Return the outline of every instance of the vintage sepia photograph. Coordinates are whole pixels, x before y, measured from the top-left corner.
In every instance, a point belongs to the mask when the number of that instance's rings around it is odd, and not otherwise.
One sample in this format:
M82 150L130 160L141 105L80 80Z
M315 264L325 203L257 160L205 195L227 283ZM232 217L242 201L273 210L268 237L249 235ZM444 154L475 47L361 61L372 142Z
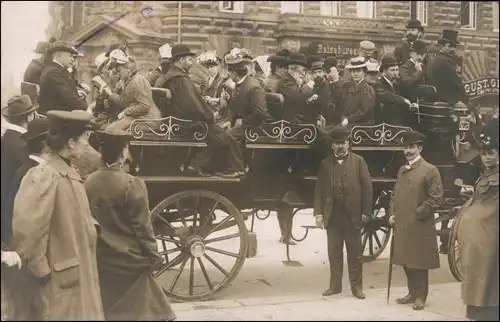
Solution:
M1 320L9 321L499 321L499 20L499 1L1 1Z

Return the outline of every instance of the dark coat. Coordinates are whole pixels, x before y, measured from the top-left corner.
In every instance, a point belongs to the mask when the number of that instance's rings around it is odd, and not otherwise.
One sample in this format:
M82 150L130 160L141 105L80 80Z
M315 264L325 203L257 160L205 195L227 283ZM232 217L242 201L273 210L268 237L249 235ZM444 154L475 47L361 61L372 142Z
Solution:
M383 77L378 78L373 87L375 89L377 98L377 123L383 122L395 125L409 125L407 121L412 115L410 108L405 102L405 98L398 91L397 85L392 85Z
M85 183L86 190L92 214L102 228L98 241L97 256L104 310L107 319L162 320L172 320L175 316L165 295L160 285L152 276L152 266L160 259L157 255L157 245L149 213L149 207L147 190L144 182L140 179L132 176L123 171L119 165L115 164L110 167L103 167L89 176Z
M422 66L422 71L417 71L415 67L415 63L409 59L399 67L399 73L401 82L403 86L402 90L405 97L409 99L412 102L417 102L417 95L415 95L415 87L419 85L425 85L425 65Z
M372 180L365 160L361 156L349 151L346 161L346 166L344 176L345 185L344 190L346 210L356 228L361 230L362 224L361 215L372 215L372 205L373 191ZM333 186L334 182L333 173L333 167L336 160L334 154L322 161L318 173L315 187L314 204L314 215L324 215L324 226L327 227L332 214L334 203L334 195Z
M43 71L40 81L39 113L44 114L50 110L61 110L65 111L80 110L87 110L88 107L86 101L81 99L78 94L77 89L78 83L68 71L57 63L51 62Z
M25 146L24 140L21 137L21 133L8 128L1 140L1 194L1 238L8 246L12 233L12 216L14 200L17 190L14 190L12 186L12 182L17 170L27 161L29 156Z
M269 116L267 112L266 99L264 89L261 87L256 79L251 77L246 77L241 84L237 84L233 93L233 97L228 108L229 120L233 126L237 119L242 119L242 124L244 127L255 126L260 126Z
M39 58L40 59L33 59L28 66L25 72L23 77L23 81L26 82L37 84L38 84L39 86L42 73L45 67L45 63L44 63L43 59Z
M12 247L26 262L33 275L40 278L48 276L49 280L37 290L36 294L39 311L42 320L104 320L103 314L96 259L97 223L92 217L82 181L76 170L57 154L51 154L45 163L30 169L23 179L14 204Z
M375 114L376 96L375 91L371 85L370 85L363 79L356 85L351 80L343 82L339 84L338 95L336 102L338 102L335 109L332 124L339 124L345 116L347 118L349 125L364 124L373 124L375 119L374 112Z
M296 80L289 72L283 74L281 78L277 88L277 93L282 94L284 98L283 109L283 119L290 122L299 122L299 116L303 111L306 105L306 101L312 94L311 89L306 86L299 87Z
M390 210L395 217L393 262L394 264L416 269L436 269L440 266L437 244L437 238L434 220L435 211L441 206L443 197L443 187L439 170L433 165L421 158L410 166L409 170L405 165L399 170L393 192Z
M409 58L410 60L410 46L408 42L404 42L404 43L397 46L394 50L393 54L397 61L399 65L401 65L405 63Z
M498 164L493 169L485 171L483 176L476 182L473 198L464 205L457 216L458 224L457 236L460 244L460 264L463 275L462 286L462 298L465 304L479 307L498 306L499 300L499 185L500 181Z
M457 73L453 58L440 52L430 61L426 69L427 84L435 87L437 92L437 100L443 102L453 105L460 101L467 104L469 100L466 94L462 80Z

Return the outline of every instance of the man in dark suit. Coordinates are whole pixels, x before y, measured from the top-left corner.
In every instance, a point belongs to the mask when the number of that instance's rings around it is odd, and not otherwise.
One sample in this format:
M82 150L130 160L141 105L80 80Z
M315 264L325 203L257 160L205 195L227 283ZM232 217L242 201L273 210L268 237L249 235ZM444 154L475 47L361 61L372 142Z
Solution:
M397 61L399 65L404 64L410 57L410 49L414 41L415 41L421 38L424 32L424 28L419 20L415 19L408 20L406 27L405 34L407 41L400 45L395 48L393 54Z
M7 107L3 111L11 124L5 133L1 140L1 224L1 236L2 242L8 244L12 233L12 202L8 201L12 198L12 188L11 183L16 172L28 159L28 154L21 136L26 130L28 123L34 119L35 113L37 106L32 104L31 99L26 95L17 95L9 99Z
M71 74L68 69L74 65L75 58L80 54L76 49L65 42L61 41L55 41L47 51L52 55L53 60L43 71L40 82L40 96L39 100L40 106L40 113L43 114L50 110L63 110L67 111L76 110L87 110L87 103L79 96L78 89L78 83Z
M443 36L437 41L440 46L440 50L434 58L429 63L426 69L427 84L435 87L437 92L437 99L440 101L463 108L468 104L468 98L465 92L462 80L457 73L454 58L457 44L459 44L458 39L458 32L453 30L443 30Z
M401 125L410 126L412 115L410 110L412 106L411 102L406 98L401 95L400 90L395 82L398 79L399 73L398 63L394 56L385 56L381 62L380 70L382 74L374 85L377 97L377 101L379 110L377 116L381 118L376 123L383 122L395 125Z
M399 73L401 82L404 88L404 95L412 102L417 102L417 97L415 93L415 87L419 85L425 85L425 68L423 64L424 60L426 56L426 46L424 42L420 40L415 40L410 48L410 59L409 59L399 67Z
M229 75L236 85L228 110L229 119L223 127L228 128L228 133L242 143L245 138L245 130L250 127L258 127L262 125L265 120L269 118L267 111L265 92L256 79L247 75L247 69L244 61L241 57L230 54L225 57L226 63L228 67Z
M32 60L28 66L25 72L23 77L23 81L39 85L41 76L47 62L49 62L50 56L47 52L48 47L56 40L53 38L48 42L39 42L34 52L40 55L40 57Z
M316 182L314 201L314 214L317 227L326 229L327 233L328 253L330 264L330 284L328 289L323 293L323 297L342 293L343 255L344 242L346 243L349 275L352 293L358 299L366 298L362 290L362 258L361 229L363 224L369 220L372 214L372 201L373 193L372 180L365 160L360 156L349 151L349 132L345 127L337 126L332 129L331 134L333 154L321 163Z
M214 122L214 115L212 111L196 88L194 83L189 76L189 72L194 63L194 58L195 54L190 51L189 47L183 44L178 44L172 47L172 66L167 73L165 85L172 93L171 106L173 116L185 119L204 122L208 124L207 148L196 156L192 161L188 169L202 176L207 176L209 171L225 171L224 177L236 177L244 175L244 169L242 153L238 143L233 137L228 134ZM213 169L217 163L220 169ZM216 155L220 159L215 162Z

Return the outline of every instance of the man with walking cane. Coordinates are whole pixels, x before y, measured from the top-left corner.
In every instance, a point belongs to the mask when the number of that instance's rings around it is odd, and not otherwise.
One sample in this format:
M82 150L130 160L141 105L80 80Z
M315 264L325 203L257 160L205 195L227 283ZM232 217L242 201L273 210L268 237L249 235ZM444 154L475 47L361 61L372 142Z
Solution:
M407 279L409 293L405 296L396 300L397 304L413 304L413 310L420 310L424 308L428 293L428 270L439 268L439 258L434 220L434 213L441 206L443 195L443 188L439 170L433 165L424 160L421 156L425 136L419 132L411 131L403 134L404 153L407 163L399 170L391 201L389 222L394 228L397 237L391 243L391 260L389 274L392 269L392 264L403 266Z

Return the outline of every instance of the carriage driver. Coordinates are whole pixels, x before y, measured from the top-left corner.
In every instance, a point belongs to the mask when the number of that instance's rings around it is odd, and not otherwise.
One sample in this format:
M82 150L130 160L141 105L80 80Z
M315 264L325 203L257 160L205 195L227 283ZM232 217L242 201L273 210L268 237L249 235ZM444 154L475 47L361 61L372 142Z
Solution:
M360 156L350 151L349 131L345 127L337 126L330 131L333 154L321 162L317 178L314 199L314 215L317 227L326 229L327 234L328 254L330 265L330 282L329 287L322 296L330 296L342 292L343 256L344 243L346 244L349 276L352 294L359 299L365 298L362 288L362 253L361 232L362 224L368 222L372 214L372 203L373 193L372 180L365 160Z

